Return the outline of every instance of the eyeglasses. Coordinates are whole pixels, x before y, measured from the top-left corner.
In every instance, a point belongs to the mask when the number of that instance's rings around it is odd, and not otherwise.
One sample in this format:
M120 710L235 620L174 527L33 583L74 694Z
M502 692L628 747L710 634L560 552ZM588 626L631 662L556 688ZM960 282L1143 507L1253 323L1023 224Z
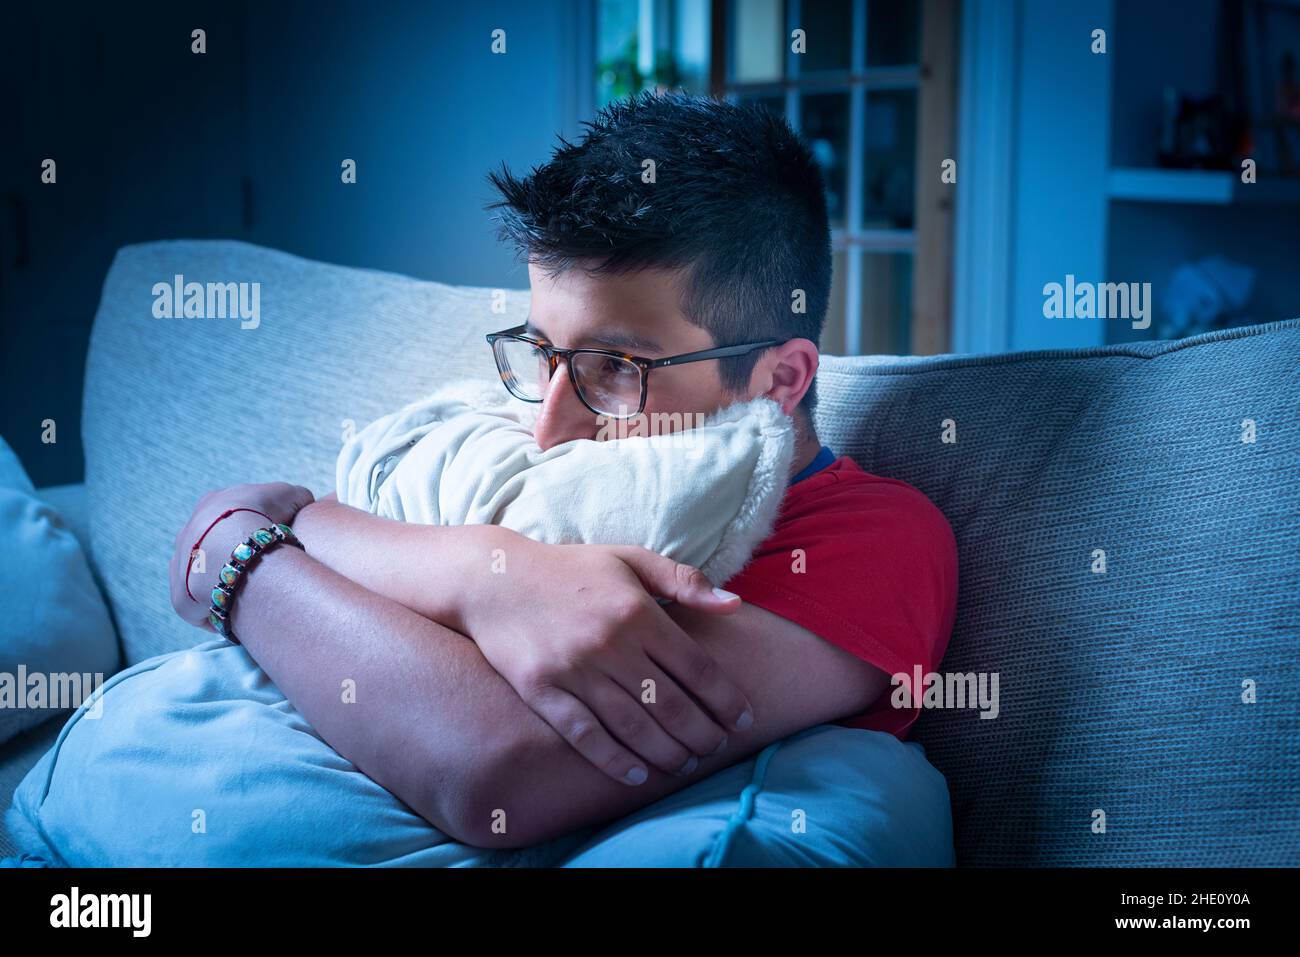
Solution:
M562 349L523 335L526 324L485 336L491 347L503 384L513 396L527 402L540 403L560 358L564 358L575 393L587 408L595 414L622 420L640 414L646 402L649 371L653 369L712 359L743 355L759 349L783 344L787 340L773 339L703 350L657 359L650 359L619 352L593 349Z

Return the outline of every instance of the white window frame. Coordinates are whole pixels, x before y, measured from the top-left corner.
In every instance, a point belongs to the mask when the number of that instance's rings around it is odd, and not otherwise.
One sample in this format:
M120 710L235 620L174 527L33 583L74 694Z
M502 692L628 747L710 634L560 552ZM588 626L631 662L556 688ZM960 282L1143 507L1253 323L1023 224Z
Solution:
M847 92L849 96L849 140L845 160L848 166L845 227L832 229L832 248L845 254L844 352L848 355L862 354L862 329L863 255L869 253L903 253L916 256L916 230L862 228L865 153L866 149L865 106L867 93L879 90L912 89L920 93L921 64L870 68L866 63L868 2L884 2L888 0L853 0L851 32L852 42L850 69L846 72L820 72L806 76L800 74L801 57L785 42L785 79L770 82L738 83L733 79L735 30L728 29L725 96L730 100L759 96L784 96L786 119L796 131L801 131L800 103L803 92ZM802 0L786 0L786 37L801 24ZM727 24L736 23L736 5L744 0L728 0ZM910 327L911 315L902 319Z

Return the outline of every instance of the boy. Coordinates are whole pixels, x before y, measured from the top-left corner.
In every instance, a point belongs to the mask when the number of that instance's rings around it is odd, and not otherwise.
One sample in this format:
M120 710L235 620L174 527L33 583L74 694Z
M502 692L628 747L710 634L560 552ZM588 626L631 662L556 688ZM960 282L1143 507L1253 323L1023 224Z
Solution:
M806 727L832 721L904 735L918 712L890 707L889 676L936 669L951 630L956 598L956 546L944 516L916 488L873 475L821 445L812 424L818 349L831 283L830 236L821 176L807 148L780 118L701 96L643 94L606 108L577 145L562 141L551 160L525 177L494 173L500 231L528 261L532 308L526 323L500 332L491 344L505 387L540 405L533 435L540 447L602 436L610 417L686 421L735 401L766 394L796 420L798 435L789 486L775 530L740 574L717 590L696 570L635 547L543 544L496 526L415 526L380 519L288 485L242 486L207 495L177 538L171 587L178 612L198 624L207 610L185 594L188 547L215 517L233 507L253 508L292 525L308 550L273 549L250 570L231 613L233 630L278 687L329 744L446 834L476 846L522 847L627 813ZM204 545L221 555L265 520L241 511L217 523ZM344 706L337 690L346 678L365 691ZM193 573L191 593L204 597L211 582ZM492 574L493 555L505 556L508 574ZM493 833L497 811L507 814L507 833ZM645 680L654 680L654 702L641 698Z

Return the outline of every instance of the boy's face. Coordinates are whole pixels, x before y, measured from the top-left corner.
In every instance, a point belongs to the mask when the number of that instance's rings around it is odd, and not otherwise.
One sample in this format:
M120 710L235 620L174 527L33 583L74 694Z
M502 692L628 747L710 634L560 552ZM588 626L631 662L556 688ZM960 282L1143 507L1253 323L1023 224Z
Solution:
M528 332L558 347L610 349L653 359L716 347L712 334L688 321L680 310L676 271L648 270L622 275L590 276L584 268L572 268L552 277L530 263L531 306ZM645 414L662 413L708 414L734 401L752 396L728 393L722 388L717 359L655 369L649 373ZM534 439L543 450L569 440L608 437L609 427L619 423L600 419L585 406L574 391L562 358L546 389L534 427ZM673 430L696 419L682 416L657 420L659 431ZM764 380L762 370L756 368L752 382Z

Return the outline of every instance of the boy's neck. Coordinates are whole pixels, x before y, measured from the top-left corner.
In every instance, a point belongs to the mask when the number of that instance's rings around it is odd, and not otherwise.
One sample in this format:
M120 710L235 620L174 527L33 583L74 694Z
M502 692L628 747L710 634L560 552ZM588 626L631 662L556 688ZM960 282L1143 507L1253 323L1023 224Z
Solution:
M795 447L791 462L790 477L797 475L813 461L821 450L821 443L815 431L810 424L805 425L804 417L800 416L796 421Z

